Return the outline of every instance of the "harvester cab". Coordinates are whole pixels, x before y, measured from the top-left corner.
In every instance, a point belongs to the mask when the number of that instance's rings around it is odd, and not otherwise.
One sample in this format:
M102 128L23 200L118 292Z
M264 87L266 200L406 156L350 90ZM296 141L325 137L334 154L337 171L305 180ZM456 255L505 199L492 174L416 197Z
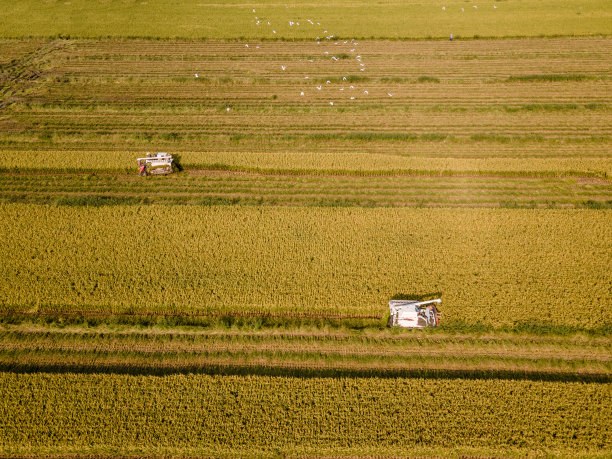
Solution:
M141 176L154 175L166 175L174 172L173 163L174 159L170 154L163 152L153 154L149 153L148 152L146 157L138 158L137 161L139 168L139 172Z
M388 325L392 327L419 328L435 327L439 325L439 320L440 314L437 309L436 305L441 303L441 299L435 299L426 301L406 300L392 300L389 302L390 314Z

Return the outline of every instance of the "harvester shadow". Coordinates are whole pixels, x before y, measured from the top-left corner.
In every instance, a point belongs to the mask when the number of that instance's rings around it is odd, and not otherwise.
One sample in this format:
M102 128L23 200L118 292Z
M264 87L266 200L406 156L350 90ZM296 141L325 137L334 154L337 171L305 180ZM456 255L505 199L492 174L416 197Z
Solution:
M442 292L434 292L430 293L396 293L389 299L394 300L409 300L424 301L432 299L439 298L442 296Z
M574 373L569 371L555 372L524 370L500 370L484 369L480 370L442 369L402 369L396 370L374 369L316 368L251 365L161 365L151 366L144 364L139 365L127 364L64 364L60 363L42 364L18 364L0 363L0 372L6 372L20 374L40 373L69 374L118 374L144 376L163 376L179 374L200 374L216 376L259 376L290 377L306 379L315 378L380 378L389 379L402 378L439 379L488 380L519 380L596 383L607 384L612 383L612 375L608 373Z

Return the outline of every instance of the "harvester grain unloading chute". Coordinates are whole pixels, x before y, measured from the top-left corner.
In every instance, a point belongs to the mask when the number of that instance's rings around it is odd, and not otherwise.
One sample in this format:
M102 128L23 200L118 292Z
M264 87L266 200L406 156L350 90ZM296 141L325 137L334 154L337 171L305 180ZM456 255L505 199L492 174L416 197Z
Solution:
M441 304L441 299L434 299L425 301L407 300L392 300L389 302L390 314L388 325L392 327L396 326L408 328L420 328L435 327L439 325L439 318L440 314L435 304Z
M173 163L174 159L170 154L163 152L152 154L148 152L146 157L138 158L137 160L140 175L144 176L149 175L165 175L173 173L174 171Z

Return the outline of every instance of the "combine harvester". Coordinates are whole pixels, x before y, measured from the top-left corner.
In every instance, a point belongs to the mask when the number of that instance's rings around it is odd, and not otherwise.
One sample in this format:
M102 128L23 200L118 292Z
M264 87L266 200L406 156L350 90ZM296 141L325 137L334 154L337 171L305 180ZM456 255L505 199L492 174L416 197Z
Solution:
M170 154L164 152L160 152L153 155L147 152L147 156L142 158L138 158L137 161L139 168L139 172L141 176L156 175L166 175L174 172L174 167L173 163L174 159Z
M388 325L392 327L419 328L435 327L439 325L439 318L441 314L438 311L436 305L441 303L441 299L435 299L426 301L406 300L392 300L389 302L390 314Z

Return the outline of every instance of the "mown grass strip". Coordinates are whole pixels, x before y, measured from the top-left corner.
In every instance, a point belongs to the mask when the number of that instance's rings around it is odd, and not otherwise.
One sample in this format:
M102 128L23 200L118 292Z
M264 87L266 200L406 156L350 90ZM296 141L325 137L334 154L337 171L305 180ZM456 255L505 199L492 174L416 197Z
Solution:
M154 4L123 4L111 5L75 0L68 4L41 3L31 0L15 3L5 2L6 18L0 30L4 37L51 36L66 38L110 37L141 38L156 40L179 37L200 41L205 38L244 40L253 38L280 41L291 41L324 37L327 28L337 41L365 37L376 37L399 40L443 37L448 42L448 34L441 31L453 30L457 38L503 37L514 36L574 36L612 33L609 23L610 16L607 2L600 0L570 0L562 10L554 0L541 0L537 5L521 3L495 8L489 3L483 4L477 9L456 0L448 0L444 11L440 6L413 0L399 3L374 4L364 0L350 3L346 0L316 1L306 4L296 4L289 10L283 5L266 0L254 5L231 3L214 3L208 4L188 3L177 5L169 0L161 0ZM299 21L301 17L302 26L290 26L289 20ZM262 24L256 23L255 16L262 18ZM72 19L78 15L82 18L77 22ZM138 20L127 20L137 15ZM308 17L313 23L304 22Z

